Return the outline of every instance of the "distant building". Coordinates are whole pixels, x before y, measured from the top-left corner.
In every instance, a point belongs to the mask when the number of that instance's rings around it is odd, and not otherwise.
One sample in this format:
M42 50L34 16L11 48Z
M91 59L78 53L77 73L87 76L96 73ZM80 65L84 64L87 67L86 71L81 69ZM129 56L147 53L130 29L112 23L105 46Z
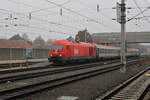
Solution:
M0 48L32 48L32 46L23 40L10 40L4 39L0 39Z

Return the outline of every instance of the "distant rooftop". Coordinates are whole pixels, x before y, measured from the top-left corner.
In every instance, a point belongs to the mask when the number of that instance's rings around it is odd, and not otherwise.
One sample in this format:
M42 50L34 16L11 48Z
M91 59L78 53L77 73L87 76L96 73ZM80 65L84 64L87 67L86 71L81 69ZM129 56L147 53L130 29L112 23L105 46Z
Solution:
M32 46L23 40L10 40L4 39L0 39L0 48L32 48Z

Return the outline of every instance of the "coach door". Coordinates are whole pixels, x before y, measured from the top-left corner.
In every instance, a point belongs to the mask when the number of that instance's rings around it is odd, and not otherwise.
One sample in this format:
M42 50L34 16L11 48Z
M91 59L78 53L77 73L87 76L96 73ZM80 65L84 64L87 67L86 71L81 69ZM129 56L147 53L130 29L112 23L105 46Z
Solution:
M89 49L89 55L92 56L93 54L93 48L91 46Z
M69 58L71 56L71 52L70 45L67 45L66 49L68 53Z

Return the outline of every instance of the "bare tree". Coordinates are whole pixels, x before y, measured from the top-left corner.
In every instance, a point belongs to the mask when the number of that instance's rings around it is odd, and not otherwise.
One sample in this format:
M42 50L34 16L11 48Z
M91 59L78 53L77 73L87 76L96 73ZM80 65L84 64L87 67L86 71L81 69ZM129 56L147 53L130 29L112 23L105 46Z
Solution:
M25 32L22 36L22 37L24 40L25 41L30 44L32 45L32 41L31 41L26 33Z
M40 36L38 36L33 42L33 48L36 48L45 49L46 47L44 39Z
M22 37L25 41L29 41L28 35L25 33L22 35Z
M85 30L79 31L77 35L75 36L78 36L79 40L81 41L79 42L84 42L93 43L93 40L90 34L87 30L86 28ZM77 37L76 37L76 38L77 38Z

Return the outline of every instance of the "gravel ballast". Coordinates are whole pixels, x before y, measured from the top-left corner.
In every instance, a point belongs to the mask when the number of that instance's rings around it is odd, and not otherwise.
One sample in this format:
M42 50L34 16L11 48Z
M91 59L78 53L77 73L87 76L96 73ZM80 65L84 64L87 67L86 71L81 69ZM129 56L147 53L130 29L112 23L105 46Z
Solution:
M72 83L56 88L52 89L53 90L48 90L38 93L26 96L26 97L19 98L20 100L92 100L96 97L102 95L108 91L115 87L121 83L125 81L131 77L135 75L139 72L146 68L147 67L139 67L128 70L126 73L120 73L120 70L118 70L110 72L104 74L89 78ZM68 99L61 99L62 98L68 98ZM73 97L71 98L69 99L69 98L69 97Z

